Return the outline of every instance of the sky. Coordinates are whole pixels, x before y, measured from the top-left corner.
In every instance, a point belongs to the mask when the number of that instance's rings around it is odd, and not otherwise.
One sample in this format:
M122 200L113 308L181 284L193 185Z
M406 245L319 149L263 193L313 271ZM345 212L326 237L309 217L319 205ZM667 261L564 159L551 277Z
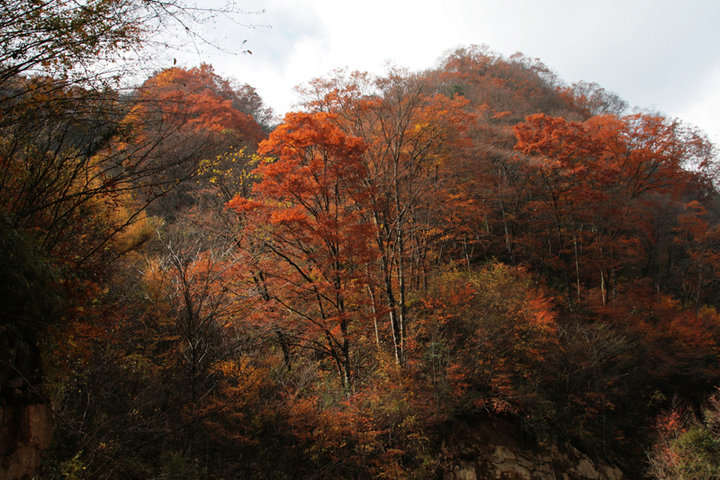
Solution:
M370 0L348 2L343 0L237 0L235 6L245 12L232 19L220 16L206 26L203 36L225 50L250 50L252 54L229 54L210 47L189 48L176 54L180 65L193 66L203 62L212 64L219 75L254 86L266 103L280 115L291 110L298 100L293 87L330 73L334 68L345 68L382 74L390 64L416 71L434 67L445 53L464 46L485 45L495 52L507 56L517 52L539 59L567 83L582 81L595 82L607 90L617 93L632 106L678 118L705 131L715 144L720 146L720 0L413 0Z

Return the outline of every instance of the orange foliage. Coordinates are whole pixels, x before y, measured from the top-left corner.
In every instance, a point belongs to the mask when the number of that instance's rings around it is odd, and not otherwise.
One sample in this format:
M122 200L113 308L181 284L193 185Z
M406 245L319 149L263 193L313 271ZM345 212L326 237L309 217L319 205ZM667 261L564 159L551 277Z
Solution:
M497 411L517 413L533 405L535 395L534 386L539 379L535 378L547 356L557 348L556 331L556 317L551 300L533 287L526 272L520 268L494 264L475 274L446 274L437 282L434 293L424 303L422 337L428 336L435 342L443 342L450 351L446 366L446 378L455 403L463 408L487 408Z
M334 116L327 114L291 113L260 147L260 154L274 154L277 160L258 165L255 172L261 179L253 188L251 199L238 196L227 204L243 218L252 248L267 255L256 266L266 279L264 287L275 302L299 318L303 327L298 331L300 343L320 349L334 361L344 385L350 387L349 349L352 323L362 318L365 309L363 304L358 302L363 295L361 280L367 263L373 259L374 254L370 248L371 228L354 207L355 201L366 196L368 189L361 157L366 147L359 138L346 135L334 122Z
M676 200L687 190L691 177L688 168L706 169L709 165L711 152L702 137L676 123L657 117L645 115L618 117L609 115L592 117L584 122L572 122L559 117L537 114L527 117L526 122L514 127L518 140L515 150L532 157L528 162L535 177L536 200L527 204L526 210L533 218L532 230L524 240L533 246L527 250L531 257L543 251L540 261L557 269L565 270L574 280L578 299L585 286L600 286L603 304L607 301L607 292L615 283L621 268L640 263L656 241L652 213L658 198ZM545 254L546 245L553 249Z
M258 124L247 114L235 108L236 94L228 82L215 74L209 65L204 64L199 67L188 69L174 67L161 71L146 81L140 89L136 105L130 113L131 117L140 119L144 117L160 115L162 120L170 124L180 125L191 131L204 131L219 134L234 132L245 142L252 144L259 142L265 136Z

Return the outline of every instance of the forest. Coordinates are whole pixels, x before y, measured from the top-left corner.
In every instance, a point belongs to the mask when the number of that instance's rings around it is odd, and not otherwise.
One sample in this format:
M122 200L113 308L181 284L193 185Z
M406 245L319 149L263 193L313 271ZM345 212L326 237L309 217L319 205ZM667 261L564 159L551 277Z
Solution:
M301 107L279 119L250 85L219 76L209 64L156 70L132 88L123 88L93 67L114 54L139 48L156 21L186 13L174 2L92 0L79 10L63 0L35 2L11 0L0 6L0 439L0 477L12 479L446 479L455 460L472 454L491 424L530 450L558 444L618 468L626 479L720 479L720 174L717 151L702 131L659 113L639 111L593 82L567 84L540 61L518 54L507 57L477 45L451 51L425 72L390 67L383 76L343 69L318 76L297 89Z

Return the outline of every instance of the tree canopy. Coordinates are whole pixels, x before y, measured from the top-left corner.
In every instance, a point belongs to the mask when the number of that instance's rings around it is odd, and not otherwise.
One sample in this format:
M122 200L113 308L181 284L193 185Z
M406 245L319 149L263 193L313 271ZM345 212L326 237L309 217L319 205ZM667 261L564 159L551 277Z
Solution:
M565 84L541 63L518 54L508 59L480 47L460 48L423 73L390 68L385 75L339 71L301 87L301 108L272 126L272 113L252 86L223 78L210 66L161 68L128 92L91 82L101 64L144 46L164 22L194 20L197 11L185 3L130 0L6 1L0 8L0 260L0 408L2 415L0 476L55 479L222 478L440 478L468 455L482 455L479 444L447 445L448 430L499 422L534 448L566 445L621 468L628 478L711 478L717 470L717 389L720 384L720 226L717 154L702 132L658 114L631 113L622 99L592 83ZM41 449L22 418L43 405L52 439ZM21 471L26 448L35 453Z

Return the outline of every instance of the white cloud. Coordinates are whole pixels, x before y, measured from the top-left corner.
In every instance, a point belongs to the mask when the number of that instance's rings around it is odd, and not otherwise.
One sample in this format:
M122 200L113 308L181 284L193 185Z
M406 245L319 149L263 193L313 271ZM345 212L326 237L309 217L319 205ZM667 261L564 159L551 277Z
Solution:
M681 109L676 112L670 113L685 120L689 123L704 129L710 139L716 146L720 147L720 68L718 68L708 75L703 83L695 93L692 100Z

